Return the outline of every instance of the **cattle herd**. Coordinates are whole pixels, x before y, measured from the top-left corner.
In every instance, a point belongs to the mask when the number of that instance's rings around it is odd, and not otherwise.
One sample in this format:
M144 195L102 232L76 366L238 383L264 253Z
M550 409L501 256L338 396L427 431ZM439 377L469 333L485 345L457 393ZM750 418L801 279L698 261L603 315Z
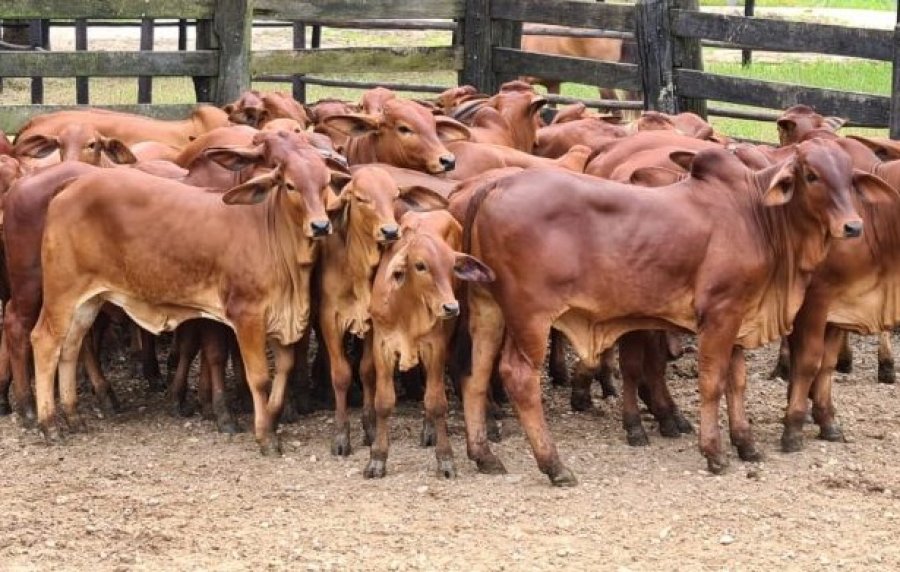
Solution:
M745 350L783 339L781 368L790 382L781 448L793 452L802 447L802 427L810 411L823 439L843 441L832 398L831 379L848 331L876 335L900 323L900 160L900 144L884 139L838 136L842 121L801 105L790 108L776 121L780 146L739 144L694 115L646 112L631 122L574 105L559 110L548 125L542 119L547 100L517 80L490 97L464 85L428 101L408 100L383 87L367 91L359 102L328 100L304 107L283 93L250 91L224 108L201 106L185 121L165 121L100 110L62 111L32 118L11 142L0 140L0 193L3 209L3 333L0 348L0 412L35 423L49 442L85 427L77 402L77 372L82 365L101 409L114 413L119 405L98 358L106 323L127 316L144 351L144 372L161 390L154 335L174 329L168 395L175 413L190 413L186 398L188 366L201 354L199 401L223 432L239 430L225 394L225 366L231 358L240 390L252 404L255 437L264 455L280 453L276 424L311 385L330 382L335 408L332 454L349 455L352 445L347 396L356 377L361 381L363 439L371 449L365 477L385 475L397 372L415 370L424 385L423 445L434 445L440 476L457 474L448 434L446 373L463 403L468 457L485 473L505 472L488 443L497 438L494 401L504 394L514 407L539 467L556 486L574 485L577 479L560 460L541 405L541 373L549 353L551 377L569 377L564 346L575 356L571 377L573 409L588 409L595 377L608 394L611 351L617 345L622 379L623 426L629 445L647 444L637 399L642 399L667 438L694 431L666 389L666 362L680 351L683 334L696 334L699 369L699 446L713 474L728 466L719 431L719 405L725 394L731 443L745 462L761 458L745 409ZM884 347L882 381L893 381L889 347Z

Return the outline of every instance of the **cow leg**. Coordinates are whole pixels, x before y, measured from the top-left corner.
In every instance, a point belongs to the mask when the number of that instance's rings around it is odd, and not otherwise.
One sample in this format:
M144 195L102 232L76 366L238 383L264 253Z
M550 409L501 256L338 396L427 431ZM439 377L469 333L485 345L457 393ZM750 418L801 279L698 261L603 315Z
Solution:
M242 413L253 413L253 401L246 375L246 371L239 347L238 348L233 332L228 335L229 341L229 352L231 357L232 369L235 379L238 411Z
M212 410L212 385L210 368L206 358L204 350L201 345L199 369L197 388L197 398L201 419L206 420L215 420L215 415Z
M647 396L647 404L659 424L659 429L661 436L669 438L678 438L683 433L691 433L694 429L680 411L670 393L666 381L666 371L668 358L671 354L669 343L669 333L662 331L647 331L641 333L645 340L644 353L642 361L642 380Z
M594 409L594 404L591 395L591 386L594 379L595 369L585 365L583 361L579 359L575 364L575 370L572 377L570 403L571 409L576 412L584 412Z
M116 396L108 380L103 374L96 349L94 337L92 332L85 335L82 343L81 354L81 359L91 383L100 411L107 415L114 415L120 411L120 405Z
M549 325L549 321L546 329L542 328L540 318L532 317L516 328L511 323L506 335L500 363L500 372L511 401L516 409L520 422L530 442L534 456L541 471L548 476L554 486L573 486L578 483L574 475L560 460L558 453L546 423L542 405L539 367L543 362ZM514 340L512 332L517 332L521 341L517 344Z
M822 364L814 382L811 396L813 403L812 411L814 420L820 428L819 439L836 442L845 442L845 438L841 429L835 420L835 410L832 398L832 376L839 354L843 339L847 338L846 333L833 326L829 325L826 329L824 350Z
M466 428L467 456L475 462L479 472L489 474L505 474L506 470L502 463L489 448L486 422L488 391L496 357L499 352L502 340L504 327L503 316L499 308L489 294L481 291L479 287L469 286L469 330L471 338L471 372L461 380L462 398Z
M308 328L302 337L295 343L291 345L293 356L293 367L287 378L286 400L279 419L281 423L295 423L299 421L301 411L310 412L314 410L311 399L310 372L308 359L310 348L310 332Z
M361 383L363 388L363 405L361 417L364 444L370 447L375 441L375 409L376 375L373 350L373 341L371 332L365 337L359 371Z
M444 383L445 346L439 343L432 347L432 350L423 362L426 370L425 407L426 421L432 424L436 433L435 448L438 475L448 479L456 477L456 471L452 448L450 443L447 424L448 404Z
M718 420L718 412L721 399L724 392L739 323L732 323L716 316L705 316L704 320L708 323L700 333L698 342L699 358L700 414L699 448L707 460L708 470L714 474L721 474L727 467L728 463L722 449Z
M34 398L31 388L31 366L32 346L29 334L35 325L36 319L40 312L40 308L26 303L20 305L14 297L6 306L3 325L3 338L6 342L9 351L12 374L12 387L17 411L26 425L33 423L36 417ZM36 284L36 288L40 289L40 284Z
M331 454L339 456L348 456L351 452L348 403L348 392L352 382L352 372L343 347L343 332L336 326L334 312L324 309L321 314L324 318L320 324L320 330L322 334L318 339L320 348L324 345L329 359L331 381L333 389L335 402L334 433L331 449Z
M878 360L878 381L882 383L891 384L895 383L895 375L894 360L891 339L891 333L889 332L881 332L879 337Z
M375 421L375 437L370 449L370 459L364 471L364 478L383 478L386 473L386 463L389 446L389 424L396 402L394 383L394 376L395 362L381 351L375 351L373 355L375 367L375 390L374 399ZM375 346L380 346L376 341Z
M731 444L737 448L739 456L743 461L754 462L762 460L762 456L755 444L749 420L746 413L745 404L746 380L746 362L743 348L735 346L732 352L731 360L726 387L726 396L728 411L730 436Z
M251 315L242 320L233 320L239 346L244 363L247 378L254 404L254 433L261 452L264 456L281 454L280 442L275 432L275 420L269 408L271 400L270 393L274 393L272 384L269 377L266 355L266 338L262 315L255 319ZM276 355L276 367L292 360L284 356L285 351L280 344L275 344L280 348Z
M643 425L638 404L638 387L642 382L643 374L644 342L640 332L629 332L620 337L618 341L619 364L623 382L622 397L622 404L623 428L626 434L626 441L631 446L649 446L649 439Z
M69 430L73 432L86 430L84 419L79 413L77 407L77 374L78 358L81 353L83 340L101 307L102 302L98 297L83 303L74 311L71 322L61 348L58 366L59 387L60 399L66 424Z
M156 336L136 325L131 326L137 330L137 334L140 348L140 362L142 366L142 374L148 383L149 390L153 392L163 392L166 388L159 367L156 348Z
M780 342L778 355L775 367L770 375L771 379L779 378L783 380L788 380L790 377L790 349L787 337L782 337Z
M827 309L821 308L817 311L806 311L806 307L815 307L814 302L809 295L795 318L794 328L789 337L791 362L790 367L791 374L788 389L788 404L784 420L784 428L781 440L782 452L799 452L803 446L803 425L807 417L808 399L814 381L818 375L822 365L824 355L827 319ZM832 342L836 344L840 342L839 337L844 334L838 329Z
M187 399L188 378L190 366L200 349L200 335L199 331L200 325L197 320L191 320L178 325L174 344L177 349L177 363L170 384L170 395L172 411L175 416L190 417L194 412Z
M202 358L201 381L203 380L203 369L205 369L209 388L208 395L205 388L201 393L203 397L201 402L211 403L211 412L216 422L217 430L222 433L233 434L241 431L228 408L225 390L225 370L227 358L228 333L225 325L210 322L201 330Z
M596 373L595 378L600 383L602 390L602 398L615 397L618 395L617 391L613 382L615 364L614 361L615 358L613 348L609 348L602 353L601 358L600 366Z
M9 392L12 379L10 357L7 336L0 336L0 416L10 415L12 411L11 405L9 399Z
M835 367L835 370L841 373L847 374L852 373L853 367L853 351L850 342L850 337L848 332L844 332L841 343ZM881 347L879 347L879 375L881 370L881 365L880 361L881 353Z
M565 338L563 334L556 330L551 330L550 339L550 352L548 368L549 377L553 385L558 387L562 387L570 385L569 371L566 361L565 343Z

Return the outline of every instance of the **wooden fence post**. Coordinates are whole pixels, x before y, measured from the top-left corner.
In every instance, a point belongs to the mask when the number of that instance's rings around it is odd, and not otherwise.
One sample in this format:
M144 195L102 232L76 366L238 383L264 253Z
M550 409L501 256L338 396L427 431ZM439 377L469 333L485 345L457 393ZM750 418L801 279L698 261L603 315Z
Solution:
M464 31L464 43L465 47L464 62L464 67L462 75L463 83L472 85L481 92L490 94L496 91L496 77L493 70L492 47L492 29L490 11L490 0L466 0Z
M75 45L76 51L86 51L88 48L88 29L87 22L84 18L75 20ZM84 105L89 104L89 78L84 76L76 76L76 103Z
M895 27L893 39L892 85L889 125L891 139L900 139L900 22ZM900 20L900 13L898 13L898 20Z
M208 50L215 48L215 38L212 29L212 20L196 20L196 50ZM194 77L193 81L195 88L195 97L197 102L211 102L215 100L214 92L215 88L213 77Z
M644 109L676 114L677 104L673 76L673 37L670 30L668 10L669 4L667 0L641 0L635 6L635 36L637 41L644 105Z
M673 69L690 69L703 71L702 50L700 40L695 38L688 38L672 37L673 47L672 57L673 63ZM676 107L678 112L693 112L705 119L707 115L707 103L705 99L684 98L676 96ZM669 0L671 8L699 11L699 5L698 0ZM677 93L677 81L675 87Z
M293 37L292 44L294 50L301 50L306 48L306 26L304 22L295 21L293 24ZM292 97L297 101L304 104L306 103L306 84L303 80L303 74L292 75Z
M495 20L490 24L493 29L491 47L506 47L520 49L521 45L522 27L522 23L513 21L501 20ZM498 90L503 83L509 81L516 79L516 75L500 74L494 73L494 81L495 89L487 93L493 93Z
M251 87L250 64L252 42L253 0L218 0L216 7L213 23L214 32L218 38L219 50L219 67L216 85L215 102L220 105L236 100L242 92Z
M140 33L140 51L152 51L154 48L154 20L149 18L144 18L141 20ZM153 80L151 76L140 76L138 79L138 103L144 104L148 104L152 102L152 84Z
M744 7L744 17L753 17L755 9L755 0L745 0ZM748 49L744 49L742 52L742 66L745 67L749 66L752 62L752 51Z

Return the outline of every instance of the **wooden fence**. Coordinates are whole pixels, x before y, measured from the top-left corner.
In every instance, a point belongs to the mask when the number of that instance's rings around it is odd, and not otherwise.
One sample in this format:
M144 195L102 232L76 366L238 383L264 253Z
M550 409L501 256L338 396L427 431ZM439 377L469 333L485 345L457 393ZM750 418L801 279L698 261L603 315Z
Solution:
M707 99L779 110L797 103L808 103L822 113L842 116L859 126L890 127L892 136L900 138L900 32L873 30L698 12L696 0L642 0L636 5L540 0L288 0L121 0L0 0L0 20L70 20L82 28L88 21L141 21L150 40L141 45L152 47L152 19L174 19L180 24L196 21L197 45L193 51L95 52L38 52L0 51L0 77L193 76L199 101L223 103L234 99L255 80L295 81L295 94L305 78L321 84L361 87L366 83L312 77L316 74L370 72L457 71L461 82L473 84L482 91L493 92L504 81L524 74L610 88L643 91L642 108L673 112L690 110L696 113L755 119L771 119L774 113L707 106ZM893 98L732 77L703 72L701 45L713 45L753 51L797 51L889 61L894 65ZM640 60L635 65L523 52L519 49L523 22L576 27L575 35L635 38ZM306 47L304 22L349 27L437 28L455 31L451 45L320 49ZM294 25L294 50L252 50L250 26L257 25ZM44 105L0 108L0 128L13 131L32 115L57 108ZM137 104L111 107L163 117L185 116L190 105ZM445 86L418 85L423 91L435 91ZM139 101L150 101L149 95L142 95ZM594 100L592 106L610 103Z

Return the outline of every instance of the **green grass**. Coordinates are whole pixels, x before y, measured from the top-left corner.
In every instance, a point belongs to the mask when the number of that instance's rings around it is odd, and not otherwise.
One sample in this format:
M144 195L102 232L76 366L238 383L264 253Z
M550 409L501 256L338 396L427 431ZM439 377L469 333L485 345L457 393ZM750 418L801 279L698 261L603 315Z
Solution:
M868 10L889 11L896 9L896 0L757 0L756 7L781 7L824 8L843 8ZM725 6L729 5L727 0L700 0L700 6ZM737 5L743 6L743 1Z

